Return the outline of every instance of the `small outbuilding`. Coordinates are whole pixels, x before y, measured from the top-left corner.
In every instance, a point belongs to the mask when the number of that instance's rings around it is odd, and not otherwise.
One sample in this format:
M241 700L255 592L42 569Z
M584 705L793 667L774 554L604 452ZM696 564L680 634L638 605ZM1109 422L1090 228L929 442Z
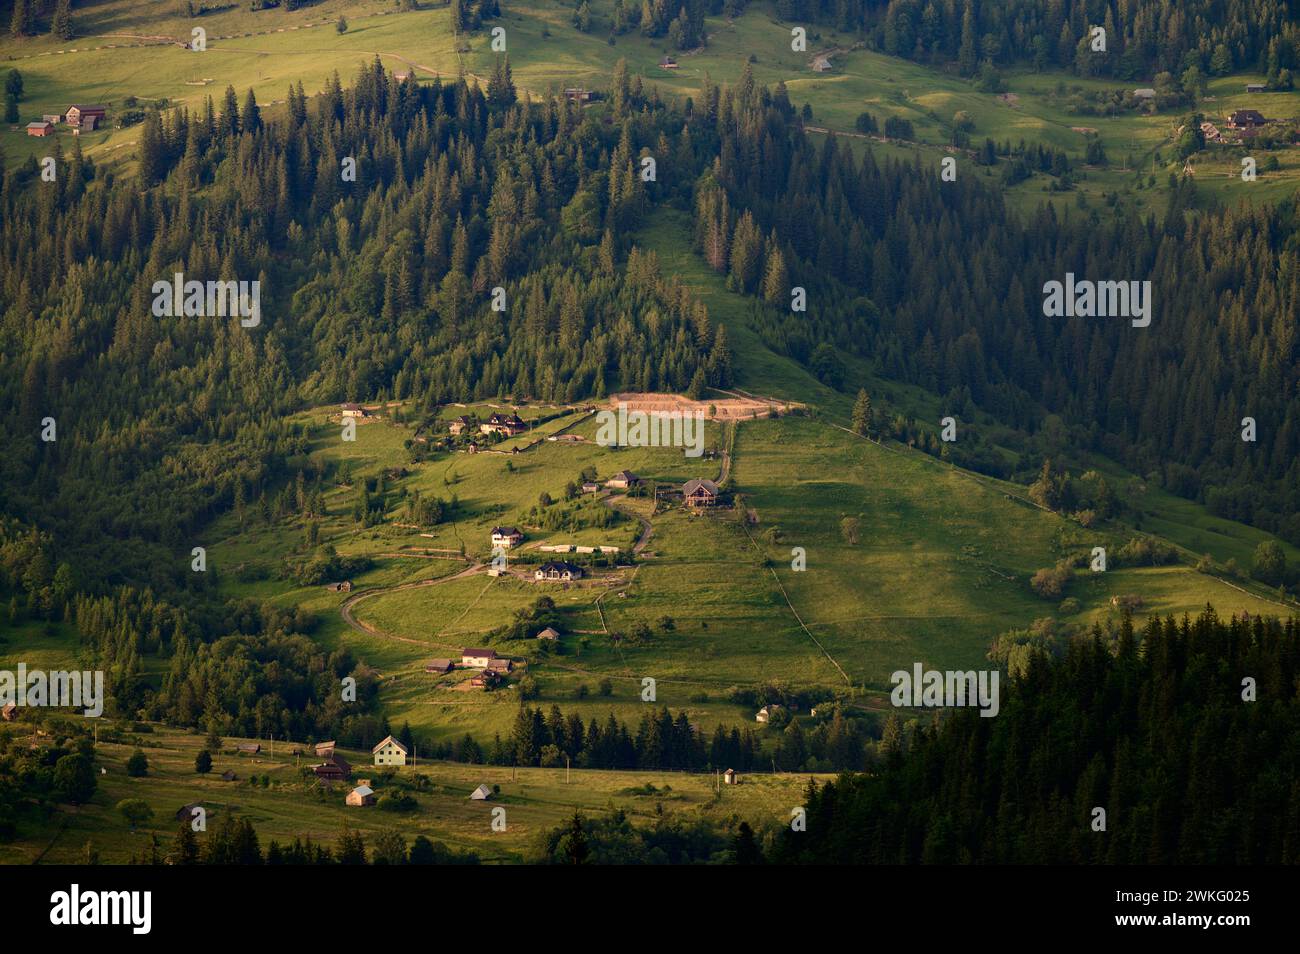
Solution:
M369 786L364 784L356 787L345 797L345 804L349 806L359 807L374 806L376 799L374 792Z
M488 800L492 798L493 794L492 789L485 784L479 784L473 791L469 797L472 800Z

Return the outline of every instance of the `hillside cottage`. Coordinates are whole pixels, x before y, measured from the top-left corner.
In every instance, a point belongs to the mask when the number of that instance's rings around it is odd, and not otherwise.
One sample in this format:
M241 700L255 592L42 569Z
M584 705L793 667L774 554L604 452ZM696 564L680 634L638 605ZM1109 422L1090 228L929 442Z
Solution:
M491 543L494 548L499 547L507 549L514 547L523 541L524 535L518 528L511 526L500 526L492 528L491 535Z
M346 780L352 773L352 767L342 756L334 754L325 762L313 767L313 772L318 779L329 782Z
M349 792L345 799L345 804L349 806L359 807L374 806L376 799L373 790L367 785L360 785Z
M1227 125L1231 129L1251 129L1265 125L1269 122L1260 112L1250 109L1235 110L1229 117Z
M465 648L462 652L462 668L473 669L487 669L491 661L496 658L495 650L479 648Z
M640 483L640 478L632 472L626 470L622 470L612 476L605 482L605 486L612 489L629 489Z
M1154 100L1157 94L1155 88L1138 88L1133 90L1133 95L1135 99L1142 100Z
M549 561L540 566L535 572L535 580L539 582L550 582L554 581L565 582L581 578L584 574L583 568L566 561Z
M362 419L370 417L369 411L355 403L346 403L342 405L341 412L343 418Z
M53 124L47 121L40 121L38 122L31 122L26 125L26 132L28 136L37 137L45 137L53 134L54 130Z
M316 756L322 758L328 758L334 755L336 744L334 740L319 743L315 745L314 750Z
M710 507L716 505L718 494L718 487L711 480L695 478L685 483L682 488L683 498L688 507Z
M600 492L600 485L595 482L589 481L582 484L582 489L583 493L588 493L595 494Z
M75 104L68 107L64 115L65 121L68 125L89 131L96 129L106 116L106 108L102 106Z
M1246 92L1249 94L1263 93L1266 89L1265 84L1254 83L1246 85Z
M261 747L259 743L239 743L236 748L238 752L248 754L257 754L261 752Z
M767 724L771 719L782 706L775 704L764 705L757 713L755 717L757 722Z
M425 666L425 672L432 673L444 674L453 670L454 666L452 659L433 659Z
M375 766L390 765L405 766L408 753L407 747L390 735L372 748Z
M333 583L327 584L325 588L331 592L349 592L352 588L352 583L349 581L341 581Z
M674 57L665 55L661 60L659 64L660 68L670 70L675 70L679 68L678 64Z
M480 432L484 434L502 434L508 436L513 436L524 432L527 428L523 420L516 415L493 413L486 422L480 424Z
M509 658L503 657L497 657L488 661L487 672L497 674L501 674L510 672L512 668L512 662Z
M493 792L486 784L481 784L474 789L469 797L472 800L488 800L492 798Z
M195 810L202 808L201 803L191 803L182 806L175 814L175 820L180 821L191 821L195 816Z
M585 103L591 101L594 97L592 91L581 88L566 88L564 91L565 98L571 102Z
M538 633L536 638L540 640L556 641L559 640L560 636L559 632L552 627L548 626Z
M452 420L449 425L449 431L451 435L458 436L473 426L474 422L472 418L462 415Z

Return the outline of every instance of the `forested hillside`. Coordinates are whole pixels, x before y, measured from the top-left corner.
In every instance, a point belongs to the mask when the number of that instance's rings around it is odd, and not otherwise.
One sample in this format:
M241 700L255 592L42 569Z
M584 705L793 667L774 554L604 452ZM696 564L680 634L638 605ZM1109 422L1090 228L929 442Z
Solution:
M1300 860L1300 787L1297 783L1297 700L1293 689L1300 657L1300 632L1293 621L1224 620L1207 611L1195 620L1154 620L1139 634L1126 624L1113 644L1097 635L1077 640L1055 664L1039 656L1007 692L998 719L983 719L970 708L916 732L906 747L896 738L884 769L875 776L850 776L823 787L809 798L807 831L784 833L775 854L780 861L801 863L1170 864L1293 864Z

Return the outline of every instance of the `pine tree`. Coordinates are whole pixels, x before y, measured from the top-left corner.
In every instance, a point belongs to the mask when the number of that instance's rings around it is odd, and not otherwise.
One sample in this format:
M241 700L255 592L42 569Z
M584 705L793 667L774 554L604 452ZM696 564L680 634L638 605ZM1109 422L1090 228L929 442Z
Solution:
M72 39L75 35L75 28L71 8L71 0L58 0L51 24L51 35L63 40Z
M860 435L869 437L871 433L872 417L872 407L870 397L865 389L860 389L854 404L852 412L851 425L853 431Z

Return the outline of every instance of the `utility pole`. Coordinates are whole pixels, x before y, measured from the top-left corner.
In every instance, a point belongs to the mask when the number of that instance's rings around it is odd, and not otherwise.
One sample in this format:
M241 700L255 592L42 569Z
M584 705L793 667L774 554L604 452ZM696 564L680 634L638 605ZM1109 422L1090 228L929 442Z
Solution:
M570 757L566 754L566 786L570 781Z

